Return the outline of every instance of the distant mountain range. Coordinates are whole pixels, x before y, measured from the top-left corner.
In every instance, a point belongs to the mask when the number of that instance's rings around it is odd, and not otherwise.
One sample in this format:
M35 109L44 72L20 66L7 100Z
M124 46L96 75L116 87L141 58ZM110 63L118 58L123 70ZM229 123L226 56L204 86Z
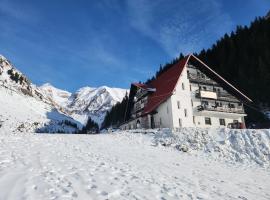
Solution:
M99 124L101 124L107 111L109 111L113 105L122 100L128 90L117 88L111 88L104 86L98 88L84 87L73 93L56 88L48 83L39 87L31 83L29 79L11 64L5 57L0 55L0 132L20 131L23 132L75 132L84 125L89 117L90 117Z
M69 116L83 124L87 122L88 117L90 117L99 124L103 122L106 112L110 110L112 106L121 101L127 92L127 90L118 88L111 88L106 86L102 86L97 88L85 87L81 88L74 93L72 93L56 88L50 84L47 83L39 87L39 88L43 95L53 103L55 107L64 112Z

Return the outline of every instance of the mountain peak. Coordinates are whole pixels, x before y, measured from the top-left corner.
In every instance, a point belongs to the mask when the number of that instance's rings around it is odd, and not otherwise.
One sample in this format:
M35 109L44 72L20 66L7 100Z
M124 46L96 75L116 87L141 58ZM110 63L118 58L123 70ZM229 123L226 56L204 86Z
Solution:
M0 54L0 60L7 60L4 56Z

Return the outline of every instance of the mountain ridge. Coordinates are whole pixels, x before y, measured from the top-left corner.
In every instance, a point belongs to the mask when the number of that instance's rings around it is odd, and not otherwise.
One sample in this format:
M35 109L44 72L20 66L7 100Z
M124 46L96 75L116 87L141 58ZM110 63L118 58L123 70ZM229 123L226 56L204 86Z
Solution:
M46 83L40 86L34 84L7 59L2 55L0 55L0 95L2 99L0 107L2 107L0 115L0 128L4 120L7 125L7 121L11 121L14 127L24 126L29 122L28 126L29 131L43 131L42 127L46 124L46 128L49 122L56 125L49 126L46 131L48 132L52 131L57 132L65 131L69 132L72 130L66 130L65 124L61 124L63 122L69 121L68 124L75 124L79 128L86 124L89 117L100 125L103 122L106 112L110 110L112 106L121 101L129 90L118 88L111 88L107 86L93 87L85 86L72 93L62 89L57 88L50 83ZM25 108L25 116L23 113L19 121L13 121L8 117L4 116L16 116L16 108L14 105L18 106L23 105ZM37 106L36 110L40 110L40 113L31 115L32 114L27 115L26 113L35 111L35 106ZM5 103L11 108L9 110L4 108ZM35 118L40 118L36 123ZM33 124L38 124L38 128ZM60 128L63 125L64 128Z
M46 83L38 87L43 94L52 101L54 105L63 111L76 120L85 125L89 117L90 117L96 122L100 125L103 122L106 112L110 110L112 106L121 101L128 92L128 90L119 88L112 88L107 86L93 87L86 86L79 89L73 93L54 87L51 83Z

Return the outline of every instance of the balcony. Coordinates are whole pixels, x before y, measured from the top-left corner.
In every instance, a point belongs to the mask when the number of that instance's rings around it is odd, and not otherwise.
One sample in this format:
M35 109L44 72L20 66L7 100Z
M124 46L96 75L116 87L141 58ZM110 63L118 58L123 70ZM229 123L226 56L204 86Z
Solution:
M207 105L201 105L197 107L197 109L199 112L204 111L208 111L221 112L230 113L245 114L245 113L242 107L231 108L227 107L222 107Z
M191 82L204 84L211 85L216 85L218 84L214 81L208 78L200 76L196 74L192 73L188 73L188 78L190 81Z
M196 90L195 92L195 96L196 98L209 99L213 99L222 101L235 102L239 102L239 100L237 98L226 92L213 91L207 90Z

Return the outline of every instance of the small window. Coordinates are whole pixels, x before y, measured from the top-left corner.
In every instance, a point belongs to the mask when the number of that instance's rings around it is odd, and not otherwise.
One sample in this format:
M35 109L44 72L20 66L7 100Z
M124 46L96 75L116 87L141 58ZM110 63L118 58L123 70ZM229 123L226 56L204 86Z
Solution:
M238 120L233 120L233 123L238 123Z
M185 87L183 82L182 85L182 89L185 90Z
M219 119L220 125L225 126L226 124L225 123L225 119Z
M195 125L195 116L193 116L193 122Z
M192 86L190 84L190 91L192 91Z
M184 109L184 113L185 117L189 116L187 114L187 109Z
M207 125L211 125L211 118L207 117L205 117L205 124Z
M180 101L177 101L177 108L180 109Z
M229 108L235 108L235 105L230 103L229 106Z
M180 117L179 120L179 127L182 127L182 121Z
M193 100L191 98L191 104L193 108Z
M208 106L208 101L202 101L202 105Z

